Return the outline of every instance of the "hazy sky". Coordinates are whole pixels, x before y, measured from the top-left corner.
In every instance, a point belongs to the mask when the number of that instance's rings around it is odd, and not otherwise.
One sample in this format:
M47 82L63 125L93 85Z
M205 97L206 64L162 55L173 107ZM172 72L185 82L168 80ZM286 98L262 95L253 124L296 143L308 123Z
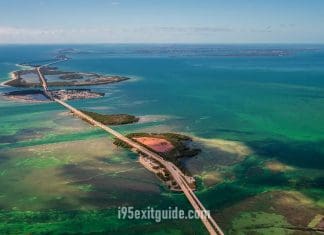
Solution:
M324 0L0 0L0 43L110 43L114 42L127 43L151 42L162 43L173 42L182 43L291 43L324 43Z

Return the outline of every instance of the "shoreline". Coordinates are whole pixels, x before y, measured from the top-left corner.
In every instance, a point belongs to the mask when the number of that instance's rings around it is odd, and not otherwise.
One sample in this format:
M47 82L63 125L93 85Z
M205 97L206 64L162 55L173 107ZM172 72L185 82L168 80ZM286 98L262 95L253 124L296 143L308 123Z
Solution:
M92 80L88 79L78 80L80 79L64 79L53 81L47 81L47 85L53 87L58 87L81 86L87 86L102 85L121 82L131 80L131 78L117 75L103 75L95 73L87 73L56 71L60 74L69 75L72 73L75 74L95 76ZM30 88L41 87L41 83L29 82L24 78L21 77L21 73L26 71L22 70L18 70L10 72L11 79L5 81L1 83L1 85L13 87L17 87ZM30 70L31 74L33 70ZM53 74L48 74L51 75Z
M0 86L10 87L14 87L6 84L7 83L14 80L19 79L15 76L15 72L19 71L20 70L15 70L13 71L12 71L8 73L9 77L11 77L11 78L7 80L0 83ZM21 69L28 69L30 70L34 68L34 67L26 65L16 64L15 65L15 66Z
M59 98L63 100L87 99L91 99L103 97L105 94L103 93L95 92L90 89L85 89L79 88L77 89L60 89L52 90L51 92L54 97ZM23 89L25 90L12 91L2 94L2 96L7 98L9 100L13 100L28 103L32 103L45 102L50 100L44 100L42 99L43 97L39 97L37 98L38 95L43 95L45 99L46 95L42 90L38 89Z
M7 85L8 82L16 80L17 78L15 75L15 71L13 71L8 74L9 76L10 74L11 79L5 81L0 83L0 86L11 87L13 86Z

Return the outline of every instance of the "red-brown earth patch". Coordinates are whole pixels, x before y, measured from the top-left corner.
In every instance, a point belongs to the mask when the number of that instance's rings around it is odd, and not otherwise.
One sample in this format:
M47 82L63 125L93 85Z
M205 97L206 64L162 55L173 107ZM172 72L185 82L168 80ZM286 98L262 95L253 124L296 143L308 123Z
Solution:
M164 153L169 152L174 149L174 147L172 143L162 138L150 137L133 137L133 139L144 145L145 145L157 152Z

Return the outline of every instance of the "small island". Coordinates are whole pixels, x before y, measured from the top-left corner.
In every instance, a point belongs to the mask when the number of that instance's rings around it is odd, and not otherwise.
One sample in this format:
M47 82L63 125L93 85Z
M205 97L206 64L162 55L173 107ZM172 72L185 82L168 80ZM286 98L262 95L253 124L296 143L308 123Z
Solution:
M101 114L99 113L82 110L80 110L80 111L89 116L95 120L105 125L118 125L129 124L134 123L139 121L139 118L135 116L127 114Z
M192 139L188 136L180 134L174 133L132 133L125 136L129 138L157 153L164 158L164 159L173 163L179 167L181 166L181 161L180 163L181 158L188 157L192 157L196 155L202 151L197 148L192 148L191 145ZM130 146L118 139L115 139L114 144L120 146L127 148Z
M126 136L139 144L156 153L160 156L165 160L171 162L177 166L185 175L190 187L194 190L196 189L195 180L190 174L184 166L182 161L184 158L191 157L195 156L201 152L201 149L195 148L192 147L192 139L188 136L183 135L175 133L133 133L126 135ZM176 191L181 191L179 185L170 177L170 173L159 163L155 160L141 154L139 160L142 165L150 171L156 174L171 190ZM114 142L115 145L126 148L131 148L128 144L118 139L115 139Z
M14 100L14 101L31 103L38 102L47 102L48 100L48 99L42 90L36 89L30 89L26 90L23 90L7 92L8 93L3 94L4 97L10 100Z
M59 90L51 90L50 92L54 98L56 98L62 100L88 99L95 98L99 98L104 96L106 94L92 91L89 89L61 89ZM23 102L33 103L34 102L48 102L50 101L47 96L42 90L38 89L28 89L26 90L12 91L4 94L4 97L9 98L7 99Z

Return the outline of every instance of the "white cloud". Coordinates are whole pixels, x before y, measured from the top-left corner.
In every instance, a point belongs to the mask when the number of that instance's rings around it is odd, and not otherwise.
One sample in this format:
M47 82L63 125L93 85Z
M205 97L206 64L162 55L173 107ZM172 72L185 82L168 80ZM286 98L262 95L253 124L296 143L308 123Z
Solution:
M274 35L278 38L276 33L281 28L275 29L271 26L265 26L264 28L246 29L242 29L227 27L221 27L173 26L156 26L146 27L142 26L134 27L110 27L76 28L30 28L16 27L0 26L0 43L120 43L155 42L159 43L168 42L207 42L211 43L224 42L251 41L253 37L257 36L261 41L265 41L269 40L269 36ZM283 38L287 30L280 34Z
M185 40L187 38L201 34L214 34L233 31L229 28L215 27L135 27L131 28L127 27L114 27L80 28L67 29L63 28L42 29L13 27L0 26L0 43L60 43L69 42L73 43L94 42L144 42L148 41L151 42L170 41L177 39Z
M28 36L33 36L50 35L62 33L65 31L61 29L40 29L26 28L10 27L6 27L0 26L0 36L2 37L21 36L27 37Z

